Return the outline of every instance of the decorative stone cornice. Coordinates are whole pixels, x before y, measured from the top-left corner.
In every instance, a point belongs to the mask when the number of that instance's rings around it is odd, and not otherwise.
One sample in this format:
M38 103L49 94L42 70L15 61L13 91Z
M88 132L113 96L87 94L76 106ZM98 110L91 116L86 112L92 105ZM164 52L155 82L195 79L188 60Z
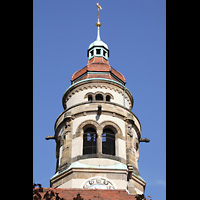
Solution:
M99 102L84 102L72 106L69 108L65 110L60 114L55 123L54 129L56 130L59 125L65 120L69 119L72 120L76 118L76 117L88 115L93 114L96 112L97 112L97 107L100 103L102 106L102 115L111 115L111 116L120 118L124 120L129 120L134 121L134 123L137 127L140 133L141 131L141 127L140 122L136 115L130 110L123 106L122 105L111 102L103 102L105 103ZM107 109L106 104L107 106L112 105L117 106L115 107L119 109ZM82 105L83 107L85 105L93 105L93 107L86 106L81 109ZM96 107L96 110L93 108Z
M65 92L62 99L63 108L66 109L66 101L68 101L72 96L80 91L96 88L102 88L109 89L109 90L117 92L123 96L124 96L125 93L125 99L128 101L129 105L129 109L132 109L133 105L133 97L130 91L123 85L115 81L107 79L99 78L93 78L89 79L86 79L78 82L70 86Z

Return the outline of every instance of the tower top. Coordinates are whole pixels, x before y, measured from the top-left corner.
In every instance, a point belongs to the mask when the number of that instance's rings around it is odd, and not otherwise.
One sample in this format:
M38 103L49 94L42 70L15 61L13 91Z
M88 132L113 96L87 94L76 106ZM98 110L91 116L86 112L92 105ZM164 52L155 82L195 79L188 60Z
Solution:
M97 37L95 41L89 45L88 52L88 54L87 55L89 60L94 57L103 57L107 60L108 60L109 54L109 50L107 44L102 41L100 37L100 30L101 22L99 20L99 10L102 10L102 8L99 4L98 2L96 5L98 9L98 20L96 24L97 28Z

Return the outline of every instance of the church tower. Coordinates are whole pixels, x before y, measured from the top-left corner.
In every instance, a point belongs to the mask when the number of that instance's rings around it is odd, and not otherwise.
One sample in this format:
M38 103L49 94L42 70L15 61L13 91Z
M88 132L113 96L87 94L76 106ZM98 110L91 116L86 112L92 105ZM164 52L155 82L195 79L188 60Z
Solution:
M136 115L131 111L134 103L133 97L131 93L125 85L126 83L125 77L118 71L111 67L108 60L109 56L109 47L100 39L100 29L101 23L99 20L99 9L103 8L97 3L98 10L97 37L95 41L89 45L87 52L88 61L87 65L73 74L71 78L71 86L65 92L62 98L62 102L64 110L58 117L55 123L55 132L54 136L47 136L46 139L55 139L56 145L56 160L57 158L56 172L50 180L50 186L54 188L84 188L113 189L126 189L131 193L144 194L145 182L141 177L138 170L139 146L139 142L150 142L147 138L141 139L141 127L140 122Z

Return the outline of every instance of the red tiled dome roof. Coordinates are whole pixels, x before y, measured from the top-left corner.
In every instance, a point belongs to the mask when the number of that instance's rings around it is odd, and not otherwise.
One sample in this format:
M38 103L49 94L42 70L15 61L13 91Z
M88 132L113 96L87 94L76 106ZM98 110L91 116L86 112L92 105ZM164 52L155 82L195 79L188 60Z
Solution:
M85 67L75 72L72 76L71 80L72 84L76 82L84 79L93 78L104 78L114 80L119 82L125 85L126 81L125 82L125 77L119 72L112 68L107 60L102 57L92 57L94 58L90 59Z

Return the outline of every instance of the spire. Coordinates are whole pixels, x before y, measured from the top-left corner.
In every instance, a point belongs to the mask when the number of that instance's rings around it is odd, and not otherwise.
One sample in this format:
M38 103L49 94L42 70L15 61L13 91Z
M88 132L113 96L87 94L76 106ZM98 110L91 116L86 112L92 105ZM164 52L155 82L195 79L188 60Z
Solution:
M97 32L97 37L96 41L101 41L100 34L100 27L98 27Z
M99 4L98 2L96 5L98 9L98 20L96 24L97 28L97 37L95 41L89 45L88 52L87 50L87 55L89 60L94 57L102 57L106 59L107 60L108 60L109 54L109 50L107 44L106 44L101 40L100 35L100 30L101 22L99 20L99 10L102 10L102 8Z

